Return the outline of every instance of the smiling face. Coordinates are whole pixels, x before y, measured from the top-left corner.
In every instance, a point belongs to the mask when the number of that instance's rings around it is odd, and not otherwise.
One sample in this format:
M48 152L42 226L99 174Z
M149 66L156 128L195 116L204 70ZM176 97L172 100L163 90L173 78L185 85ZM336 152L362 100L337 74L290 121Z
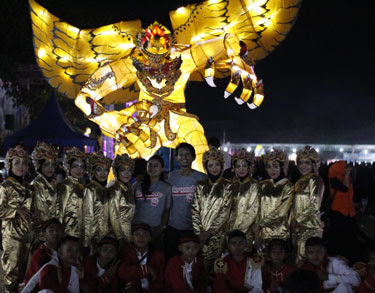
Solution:
M189 149L185 148L180 148L179 150L178 148L177 158L177 162L184 168L191 167L192 163L194 160L194 159L193 155Z
M250 168L249 164L247 160L242 159L240 160L236 160L233 167L235 175L240 178L242 178L247 177L250 173Z
M132 169L127 165L123 166L120 166L118 172L118 180L126 184L127 183L131 180L132 173Z
M24 158L16 157L11 161L11 170L15 176L22 177L23 177L26 175L28 168L28 159Z
M279 178L279 177L281 173L281 167L279 162L275 160L276 161L267 161L265 167L267 172L271 179L275 179Z
M210 175L215 177L220 175L222 171L222 165L220 161L218 160L211 159L207 161L206 167L207 171Z
M106 182L109 173L109 169L106 165L102 164L98 164L97 166L96 164L94 171L94 175L95 179L99 182Z
M79 160L75 160L71 165L70 171L70 175L75 178L77 179L81 179L84 175L85 171L85 166L84 162L83 162Z
M313 172L313 164L312 160L308 159L299 159L297 162L297 166L299 171L302 175L303 176L307 175Z
M151 178L156 178L158 179L164 170L163 166L162 166L161 162L156 159L150 159L147 163L147 165L146 169L147 173L150 177Z

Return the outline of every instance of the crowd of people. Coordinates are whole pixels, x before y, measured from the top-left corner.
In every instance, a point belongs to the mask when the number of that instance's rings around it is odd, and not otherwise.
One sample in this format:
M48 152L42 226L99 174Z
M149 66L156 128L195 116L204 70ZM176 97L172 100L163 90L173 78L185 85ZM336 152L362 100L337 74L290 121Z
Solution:
M63 166L66 178L59 179L56 174L58 152L54 147L43 142L39 142L30 155L36 177L29 178L29 155L23 147L18 145L8 150L5 160L8 177L0 186L0 216L2 223L2 264L6 292L18 292L21 283L22 292L138 292L317 292L375 292L375 247L366 233L362 232L362 241L358 240L356 213L364 207L354 205L353 168L344 161L338 161L330 166L320 165L319 155L314 148L307 146L298 152L296 164L288 163L288 156L284 151L274 150L257 160L252 153L241 149L230 158L230 168L225 167L228 161L225 155L213 142L203 156L205 174L192 169L196 151L190 144L182 143L174 150L180 169L165 174L164 158L156 154L148 160L134 160L125 154L116 156L112 162L101 153L85 154L75 147L64 150Z

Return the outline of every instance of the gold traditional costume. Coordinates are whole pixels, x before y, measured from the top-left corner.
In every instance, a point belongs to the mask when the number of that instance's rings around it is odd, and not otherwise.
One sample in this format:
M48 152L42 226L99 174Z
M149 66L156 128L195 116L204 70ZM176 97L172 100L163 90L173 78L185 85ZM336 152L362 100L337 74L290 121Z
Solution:
M31 183L33 191L32 196L32 211L37 217L36 228L38 232L42 223L52 218L57 218L57 202L56 183L54 179L50 180L50 181L39 171L41 167L40 162L42 160L50 160L56 162L58 151L51 146L43 142L38 142L32 154L32 159L34 167L38 174Z
M293 202L294 192L294 185L286 177L276 183L271 179L266 180L261 183L260 192L260 206L258 220L257 220L260 227L260 238L266 241L270 240L274 238L279 238L285 240L289 239L289 224L288 222L290 210Z
M255 223L258 213L260 202L259 194L260 192L260 184L249 175L241 182L236 178L233 179L234 182L233 187L234 189L233 194L231 211L228 223L227 230L229 232L237 229L240 230L246 234L248 242L252 242L253 236L251 230L252 225ZM249 164L249 169L252 164L254 164L254 156L252 153L241 150L232 156L232 167L237 160L246 160Z
M118 179L118 169L121 165L133 171L134 169L134 162L126 153L120 156L116 156L112 164L113 172L116 178L115 181L110 183L108 187L108 200L110 228L111 231L119 240L123 240L127 242L131 242L131 224L135 211L135 201L132 189L129 185L122 182Z
M26 184L22 184L16 179L12 177L8 177L0 186L0 217L2 221L2 242L3 252L1 260L4 277L4 285L6 292L18 292L18 284L22 283L27 267L28 255L32 238L32 223L23 219L17 211L20 207L31 211L31 201L32 203L31 188ZM24 159L28 159L28 155L24 149L20 146L16 146L8 151L6 157L6 167L9 173L11 162L14 158L18 157Z
M93 253L93 244L99 241L109 233L108 199L108 194L107 189L96 180L94 174L96 166L103 165L109 169L112 161L101 153L96 154L91 154L87 160L88 172L91 181L84 189L83 207L84 231L84 247L91 247Z
M65 155L63 163L66 172L68 176L64 181L57 186L57 192L58 200L57 204L59 219L65 229L65 233L72 236L77 237L81 239L83 235L83 213L82 209L83 203L83 194L84 186L75 178L70 175L70 164L72 160L75 160L85 162L86 156L78 148L75 147L65 150Z
M293 232L293 241L297 246L297 262L302 260L305 256L305 243L308 238L316 236L321 237L322 236L323 228L322 222L320 218L320 210L321 202L324 191L324 184L322 178L313 172L304 176L297 181L295 185L295 194L292 212L292 219L295 223L295 228ZM319 162L319 157L316 151L313 148L308 147L297 153L297 161L301 159L309 159L317 165Z
M226 224L230 215L233 192L233 188L230 181L221 177L215 182L213 184L209 178L198 184L196 188L192 204L192 221L194 233L198 235L202 232L210 231L212 235L208 240L203 247L203 252L205 268L207 273L213 272L214 261L220 256L224 248L224 244L226 235ZM203 164L204 166L209 159L219 160L224 167L224 158L222 153L215 149L211 149L204 154L203 159Z
M257 222L260 227L260 239L267 241L275 238L279 238L285 240L289 239L290 234L289 231L289 216L294 196L294 184L290 182L287 178L284 178L275 183L273 179L266 180L261 183L260 192L260 207ZM275 161L279 162L281 169L287 170L288 160L287 154L283 152L275 150L265 156L265 162L271 163Z

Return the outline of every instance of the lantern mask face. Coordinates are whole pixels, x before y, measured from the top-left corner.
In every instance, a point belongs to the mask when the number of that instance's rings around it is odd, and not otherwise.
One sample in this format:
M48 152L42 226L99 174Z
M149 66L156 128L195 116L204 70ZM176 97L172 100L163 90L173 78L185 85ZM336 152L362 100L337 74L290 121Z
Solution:
M150 62L152 64L158 64L162 63L163 59L169 55L171 49L172 43L172 39L171 32L165 27L157 22L154 23L144 30L143 30L137 34L137 47Z

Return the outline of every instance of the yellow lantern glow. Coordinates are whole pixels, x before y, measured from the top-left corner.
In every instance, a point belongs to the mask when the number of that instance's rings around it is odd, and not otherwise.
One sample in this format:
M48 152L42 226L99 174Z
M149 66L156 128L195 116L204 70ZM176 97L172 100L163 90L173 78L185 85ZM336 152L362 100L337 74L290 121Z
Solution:
M193 145L198 156L193 166L203 172L202 155L208 148L203 129L196 116L186 112L184 91L188 80L206 80L210 86L215 86L213 79L230 75L231 79L223 96L227 97L235 91L241 81L243 85L243 90L239 98L234 99L240 104L245 103L252 109L260 106L264 98L262 86L258 82L253 67L257 61L263 59L283 40L295 21L301 0L210 0L180 8L170 13L173 34L161 24L155 23L143 31L139 20L123 22L92 29L81 30L61 20L42 7L33 0L29 0L33 27L35 52L37 57L37 62L50 85L69 98L74 98L77 106L93 121L99 125L103 133L116 139L117 143L116 150L117 154L128 153L132 158L141 157L148 159L162 146L174 148L181 142L187 142ZM107 111L103 105L124 103L137 98L137 102L127 108L116 111Z

